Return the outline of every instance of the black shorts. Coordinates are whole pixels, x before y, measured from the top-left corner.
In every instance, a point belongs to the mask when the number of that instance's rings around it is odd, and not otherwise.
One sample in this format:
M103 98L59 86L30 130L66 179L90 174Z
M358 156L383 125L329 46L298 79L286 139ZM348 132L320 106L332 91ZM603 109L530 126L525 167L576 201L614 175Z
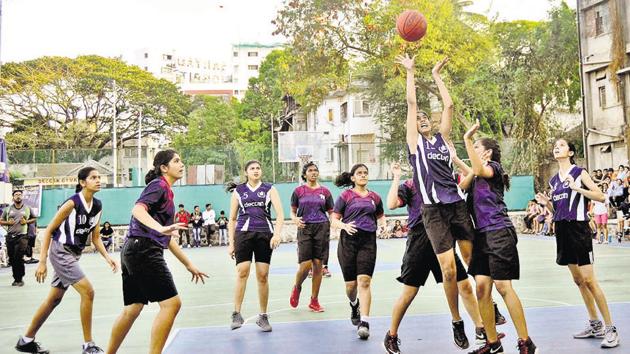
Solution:
M441 283L443 279L440 265L427 236L424 226L422 224L410 229L408 234L406 248L401 267L401 275L396 279L407 286L416 287L424 286L430 273L432 273L436 283ZM467 273L458 255L455 252L455 258L457 273L457 282L467 279Z
M30 248L34 248L35 247L36 237L37 236L29 236L28 239L28 245Z
M344 281L356 281L358 275L367 275L371 277L374 272L377 251L376 240L376 232L369 232L358 229L354 235L350 235L344 230L341 231L339 242L337 250L339 263L343 274Z
M300 263L314 259L323 260L328 250L328 245L330 237L330 223L327 221L322 223L306 224L304 228L298 229L297 233L298 247L298 262Z
M514 227L509 227L498 230L483 232L477 232L473 244L473 248L472 259L469 268L469 274L489 276L494 280L510 280L519 279L520 275L520 265L517 247L518 237Z
M163 256L164 249L159 245L150 239L143 237L129 237L125 242L121 251L121 267L122 271L124 306L138 303L147 304L150 302L160 302L171 298L178 295L172 276L168 268Z
M254 257L256 263L265 263L270 264L272 252L272 248L270 246L270 241L273 236L271 232L240 231L236 233L234 240L235 244L235 254L236 264L248 261L251 262Z
M579 266L591 264L594 262L593 248L591 235L592 233L588 221L555 221L555 230L557 249L557 255L556 264L563 265L576 264Z
M472 241L474 238L474 230L471 218L464 200L449 204L435 204L423 205L422 210L422 217L429 239L436 254L441 254L453 248L455 240L465 240Z

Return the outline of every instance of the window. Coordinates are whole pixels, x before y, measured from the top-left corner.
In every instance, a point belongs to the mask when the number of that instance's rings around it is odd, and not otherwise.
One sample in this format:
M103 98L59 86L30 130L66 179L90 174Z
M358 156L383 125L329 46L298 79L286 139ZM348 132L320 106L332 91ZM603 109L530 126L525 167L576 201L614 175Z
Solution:
M248 70L252 70L257 71L258 69L258 65L248 65Z
M327 148L326 151L326 162L334 162L334 153L335 149L333 148Z
M595 20L595 35L598 36L604 33L604 23L602 15L600 11L596 11Z
M354 101L354 116L368 116L372 113L371 112L370 102L365 100L364 100L359 99Z
M605 108L606 106L606 87L604 86L600 86L598 90L599 92L599 107L601 108Z
M233 57L238 57L238 52L236 51L233 52Z
M148 53L145 52L144 54L144 58L148 58Z
M348 106L347 102L344 102L340 107L341 115L340 113L341 122L344 123L347 121L348 111Z
M172 55L170 54L163 54L163 60L168 60L168 61L172 60Z
M144 66L144 70L147 71L148 71L148 67L146 66Z
M353 135L351 142L353 153L355 163L376 163L375 151L376 153L375 134L363 134L361 135Z
M258 52L252 51L254 52L248 52L248 57L256 57L258 56Z
M334 120L334 113L332 108L331 108L329 109L328 110L328 114L327 118L328 122L333 122Z

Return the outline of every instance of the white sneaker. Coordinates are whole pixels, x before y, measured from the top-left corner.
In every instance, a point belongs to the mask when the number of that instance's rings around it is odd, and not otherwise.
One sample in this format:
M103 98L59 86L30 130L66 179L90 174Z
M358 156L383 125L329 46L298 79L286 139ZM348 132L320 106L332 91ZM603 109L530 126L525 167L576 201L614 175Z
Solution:
M605 338L605 332L604 327L601 321L589 321L586 327L583 331L573 334L574 339L598 338Z
M601 347L604 348L613 348L618 346L619 344L619 338L617 330L615 326L606 326L605 331L605 336L602 342L601 343Z

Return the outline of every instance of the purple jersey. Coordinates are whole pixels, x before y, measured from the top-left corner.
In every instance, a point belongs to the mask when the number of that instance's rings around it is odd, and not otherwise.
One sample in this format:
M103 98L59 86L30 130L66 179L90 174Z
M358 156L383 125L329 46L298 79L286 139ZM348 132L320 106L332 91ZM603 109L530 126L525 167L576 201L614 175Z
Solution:
M271 206L270 191L273 185L269 183L261 183L256 189L252 190L248 184L244 183L237 186L234 192L237 198L239 204L236 231L273 232L273 227L271 221L271 214L270 210Z
M554 211L554 221L575 221L583 221L587 220L587 209L590 200L583 195L573 190L569 187L569 183L562 179L558 173L552 177L549 183L551 190L551 194ZM578 186L582 185L581 175L584 168L573 165L569 171L569 175L572 176L575 182Z
M473 207L471 208L475 224L476 231L484 232L493 231L502 229L513 226L508 215L508 210L504 200L504 187L503 176L504 172L501 165L494 161L489 161L487 165L493 169L493 177L488 179L480 177L474 178L471 190Z
M418 138L417 153L409 157L415 157L411 164L414 170L414 175L418 180L418 187L424 204L436 204L440 203L447 204L453 203L464 200L464 195L455 180L453 168L453 164L448 147L441 134L437 133L432 140L427 140L421 133Z
M306 224L322 223L328 221L328 214L334 207L334 202L331 193L326 187L322 186L313 189L306 185L303 185L296 188L293 193L291 199L291 207L298 217L302 217L302 221Z
M87 239L98 223L99 224L102 208L101 202L94 197L90 206L81 192L79 192L68 199L74 203L74 207L69 216L63 221L59 227L52 232L52 239L72 248L76 253L80 253L85 247Z
M153 180L145 187L136 203L144 206L151 217L163 226L168 226L173 224L175 214L174 195L170 186L166 180L162 177L158 177ZM170 235L165 235L145 225L132 216L129 227L128 237L144 237L149 238L164 248L168 248L171 237Z
M417 226L422 224L421 212L422 208L422 199L417 191L413 180L407 180L398 186L398 198L400 207L407 206L408 216L407 225L409 228L413 228Z
M384 213L383 204L379 195L371 191L364 197L360 195L350 188L342 192L338 198L334 206L334 213L340 215L344 223L354 222L355 228L368 232L375 232L377 229L377 219L381 217Z

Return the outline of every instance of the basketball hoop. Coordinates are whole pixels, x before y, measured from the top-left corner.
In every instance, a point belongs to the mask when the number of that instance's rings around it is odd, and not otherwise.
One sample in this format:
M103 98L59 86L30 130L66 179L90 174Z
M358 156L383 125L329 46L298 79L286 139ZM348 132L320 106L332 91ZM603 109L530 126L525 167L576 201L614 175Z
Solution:
M302 166L306 165L307 163L311 161L312 155L310 154L299 154L298 157L300 161Z

